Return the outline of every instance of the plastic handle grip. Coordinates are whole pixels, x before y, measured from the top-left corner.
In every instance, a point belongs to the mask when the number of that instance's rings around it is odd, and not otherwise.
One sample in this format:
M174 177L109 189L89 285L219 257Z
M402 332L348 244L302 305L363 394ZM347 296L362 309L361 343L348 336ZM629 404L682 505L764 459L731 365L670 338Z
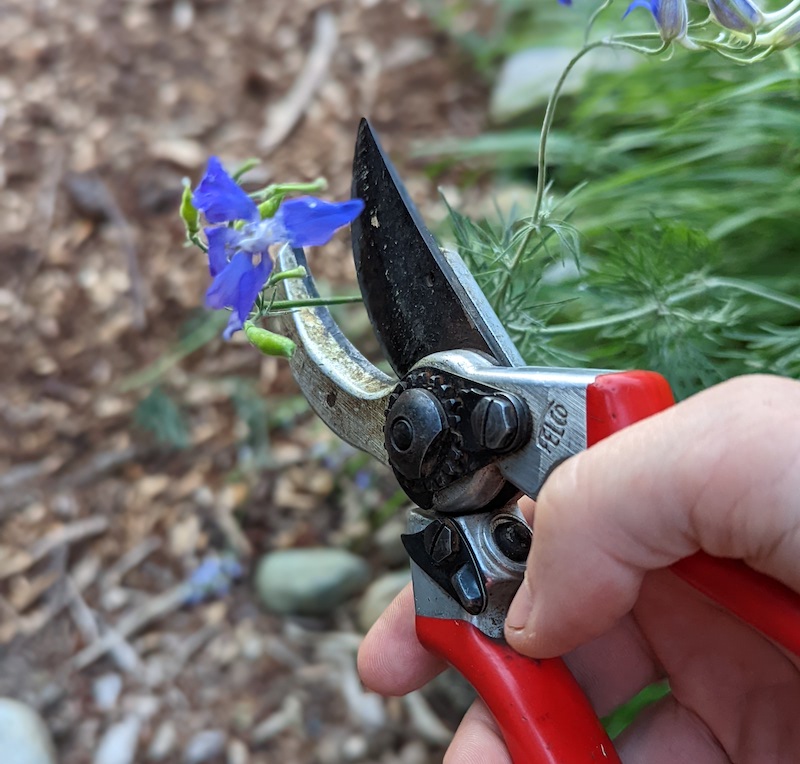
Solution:
M739 561L712 557L701 551L674 564L670 569L695 588L785 648L800 656L800 595L782 584L756 571ZM630 424L654 414L674 404L668 382L656 373L632 371L600 375L587 389L587 442L589 446Z
M468 622L451 619L442 619L417 615L416 620L417 636L424 647L454 667L470 682L489 708L498 724L514 764L621 764L606 733L575 679L561 659L537 660L522 656L500 640L489 638Z

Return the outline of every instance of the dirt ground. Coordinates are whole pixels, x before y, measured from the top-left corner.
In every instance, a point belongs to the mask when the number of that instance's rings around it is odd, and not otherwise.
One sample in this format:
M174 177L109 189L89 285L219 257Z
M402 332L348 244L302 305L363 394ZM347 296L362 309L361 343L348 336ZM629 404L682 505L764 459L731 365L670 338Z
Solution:
M107 729L130 717L139 723L136 761L204 761L244 764L362 761L420 764L442 760L442 728L458 716L445 699L379 701L361 691L352 667L358 634L351 606L325 621L286 621L260 607L251 584L252 565L265 550L295 546L344 545L365 555L377 576L389 566L371 533L396 488L388 475L358 460L297 404L286 365L259 357L244 343L196 342L207 270L198 250L185 248L176 209L184 175L196 182L210 153L232 166L253 155L264 161L251 177L259 183L328 177L331 199L348 195L355 128L362 114L371 117L418 199L434 198L434 183L404 158L412 140L477 133L483 122L485 93L454 45L432 26L415 3L396 0L7 0L0 4L0 615L0 696L17 697L40 710L64 764L88 763ZM178 588L206 554L234 549L247 571L228 596L193 607L182 606ZM337 285L352 282L352 267L344 234L310 259L316 275ZM185 427L185 448L166 447L142 421L148 409L162 424L178 409ZM121 692L110 704L96 696L99 678L120 675ZM207 757L192 758L190 741L201 751L197 733L206 733Z

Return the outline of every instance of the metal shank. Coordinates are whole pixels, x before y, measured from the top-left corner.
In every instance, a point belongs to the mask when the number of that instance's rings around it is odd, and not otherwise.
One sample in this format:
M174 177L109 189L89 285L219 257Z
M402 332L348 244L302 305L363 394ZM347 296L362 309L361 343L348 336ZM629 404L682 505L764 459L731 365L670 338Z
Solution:
M282 317L283 332L298 345L290 363L294 378L313 409L329 428L347 442L371 455L384 464L388 464L383 429L388 397L397 382L375 367L346 338L334 321L327 307L317 307L287 311ZM279 283L284 299L305 300L319 296L311 274L302 279L287 279ZM277 255L277 268L281 271L307 265L303 249L293 249L287 245Z

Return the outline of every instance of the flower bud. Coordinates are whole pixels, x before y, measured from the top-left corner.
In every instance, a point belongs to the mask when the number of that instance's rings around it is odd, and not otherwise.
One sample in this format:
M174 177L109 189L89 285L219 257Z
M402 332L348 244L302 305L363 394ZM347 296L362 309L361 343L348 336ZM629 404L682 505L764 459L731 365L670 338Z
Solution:
M261 220L274 217L278 210L283 199L283 195L277 195L269 198L257 206Z
M251 345L257 348L265 355L275 356L287 358L291 358L296 348L296 344L289 338L272 332L247 321L243 327L246 336Z
M708 0L708 6L712 16L719 25L732 31L747 34L751 33L764 23L764 14L756 5L748 0Z
M800 10L789 17L766 34L759 36L758 41L761 44L780 49L788 48L800 43Z
M686 0L633 0L622 18L626 17L632 10L638 7L648 8L654 17L660 34L665 43L685 38L688 30L688 9Z
M190 238L197 235L199 231L199 214L192 201L192 189L188 183L184 186L179 209L179 214L185 225L187 236Z

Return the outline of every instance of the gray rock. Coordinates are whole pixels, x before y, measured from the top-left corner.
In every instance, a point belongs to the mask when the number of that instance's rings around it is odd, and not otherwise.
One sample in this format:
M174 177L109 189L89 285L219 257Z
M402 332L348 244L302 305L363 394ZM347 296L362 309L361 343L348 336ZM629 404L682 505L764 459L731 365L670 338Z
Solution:
M344 550L323 548L309 548L277 551L263 556L259 562L256 573L255 583L258 594L267 608L276 613L298 615L327 615L367 584L370 574L369 568L364 560Z
M49 732L42 719L33 709L22 703L9 698L0 698L0 748L3 764L56 764L55 755Z
M92 688L92 693L94 698L95 704L99 710L106 711L113 709L116 705L122 688L122 678L119 674L113 673L108 673L97 678L94 682Z
M183 758L184 764L202 764L218 757L224 752L227 739L226 733L221 730L204 730L194 735L187 744L185 749Z
M93 764L134 764L141 725L141 721L136 715L130 715L120 722L109 727L102 736L94 755Z
M400 537L407 531L407 520L406 513L402 513L391 518L377 530L373 538L382 559L389 566L399 566L408 563L408 555Z
M513 54L506 59L497 78L491 98L490 112L493 120L499 122L507 121L531 109L544 105L547 101L557 80L575 53L575 46L555 46L526 49ZM593 72L611 72L631 69L640 62L641 57L627 51L597 50L576 65L562 89L562 94L580 92L588 75Z
M166 720L159 725L153 736L148 749L147 758L151 761L162 761L168 757L173 751L176 745L178 736L175 724L170 720Z
M359 607L359 624L364 632L368 631L401 590L411 581L411 574L409 569L385 574L373 582L362 596Z

